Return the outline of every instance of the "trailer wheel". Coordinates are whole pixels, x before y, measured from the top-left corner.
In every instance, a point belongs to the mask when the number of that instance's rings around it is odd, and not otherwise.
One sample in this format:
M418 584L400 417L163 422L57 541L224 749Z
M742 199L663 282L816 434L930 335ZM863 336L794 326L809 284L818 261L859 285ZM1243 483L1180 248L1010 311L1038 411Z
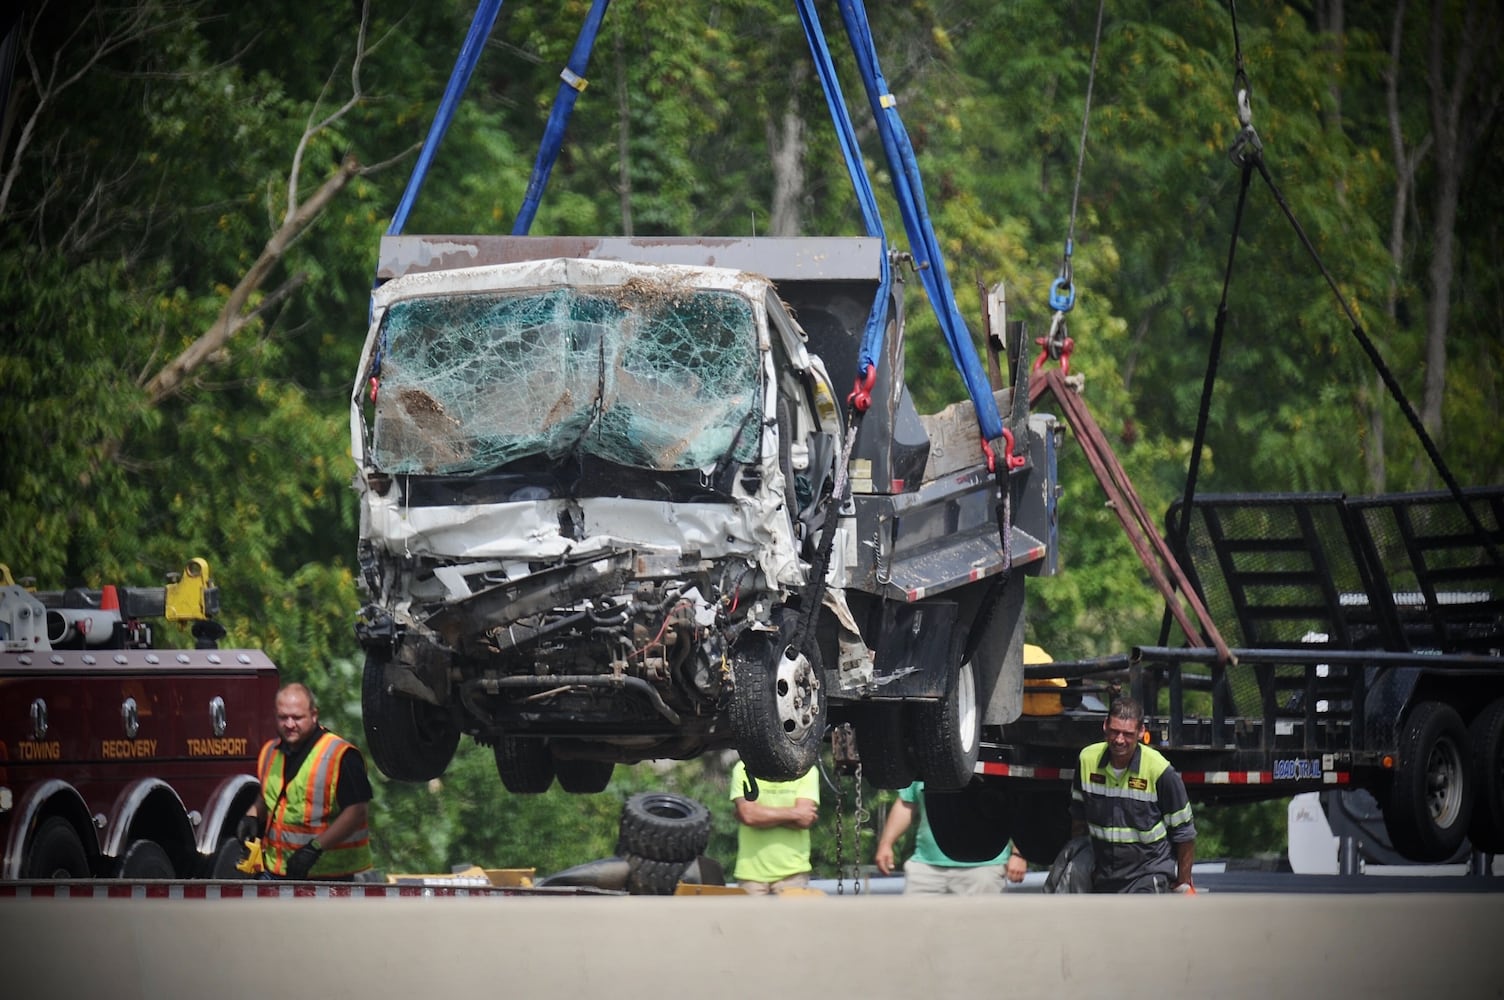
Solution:
M746 635L731 656L735 691L728 710L734 742L745 766L754 776L773 781L795 780L813 767L818 759L825 731L826 700L820 681L821 665L818 649L810 636L803 651L790 645L797 623L797 610L787 607L776 613L779 626L776 642L761 634Z
M1470 726L1468 737L1476 795L1472 820L1468 835L1475 849L1495 854L1504 853L1504 697L1487 705Z
M605 790L614 774L615 762L608 761L563 757L552 754L554 773L559 785L565 792L573 794L595 794Z
M381 772L391 779L409 782L425 782L443 775L457 748L460 732L445 709L392 692L385 679L386 656L367 652L364 666L362 689L362 712L367 751Z
M1457 712L1445 703L1428 701L1415 704L1405 721L1399 739L1398 758L1388 799L1384 806L1385 825L1397 850L1412 861L1439 862L1454 854L1465 838L1471 818L1473 793L1468 766L1467 733Z
M900 703L870 703L859 707L855 721L856 745L864 779L877 789L902 789L911 784L918 774L907 740L904 705Z
M70 823L62 817L54 816L47 819L41 824L27 849L21 876L26 879L55 879L88 878L91 874L87 854L80 838Z
M708 843L711 827L711 816L708 808L696 800L676 793L644 792L632 796L624 803L620 821L620 851L626 855L658 861L688 862L703 853Z
M115 866L114 876L123 879L176 879L177 873L168 853L160 844L148 839L138 839L131 842Z
M959 789L970 781L979 757L981 720L974 669L971 660L961 660L965 639L964 632L958 628L953 634L950 662L956 664L949 679L945 696L940 701L915 703L910 717L913 724L911 736L918 772L928 788L940 790Z
M493 752L497 772L504 787L513 794L538 794L548 791L555 775L555 764L545 739L502 736L494 743Z

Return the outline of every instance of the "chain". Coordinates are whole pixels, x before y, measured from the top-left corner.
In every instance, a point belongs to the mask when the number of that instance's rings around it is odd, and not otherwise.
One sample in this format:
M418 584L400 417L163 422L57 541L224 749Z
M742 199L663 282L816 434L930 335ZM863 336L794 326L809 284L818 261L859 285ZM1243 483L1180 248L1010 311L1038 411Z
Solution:
M845 836L843 818L844 792L838 778L837 784L836 825L836 834L837 838L836 851L837 895L844 895L844 881L845 865L844 856Z
M861 834L869 819L869 815L863 803L862 784L862 765L858 759L855 769L855 786L853 816L853 822L855 837L855 859L853 863L853 871L854 891L859 892L862 853L861 842Z

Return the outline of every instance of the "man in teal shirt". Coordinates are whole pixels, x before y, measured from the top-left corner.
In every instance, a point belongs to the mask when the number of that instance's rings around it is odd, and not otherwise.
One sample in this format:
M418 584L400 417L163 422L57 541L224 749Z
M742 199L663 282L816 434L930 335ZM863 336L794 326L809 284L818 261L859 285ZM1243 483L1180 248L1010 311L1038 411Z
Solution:
M1004 880L1015 883L1021 882L1027 867L1025 859L1009 843L996 858L975 864L957 862L945 855L937 845L925 813L923 781L916 781L901 791L886 821L877 847L875 860L881 874L890 874L895 866L895 844L909 828L917 812L918 820L914 852L903 867L905 879L904 893L983 895L1003 892Z
M743 764L739 760L733 767L730 778L730 795L738 822L738 855L732 874L743 891L755 895L776 894L791 889L808 887L811 873L811 827L818 818L819 776L813 768L794 781L780 782L756 780L755 791Z

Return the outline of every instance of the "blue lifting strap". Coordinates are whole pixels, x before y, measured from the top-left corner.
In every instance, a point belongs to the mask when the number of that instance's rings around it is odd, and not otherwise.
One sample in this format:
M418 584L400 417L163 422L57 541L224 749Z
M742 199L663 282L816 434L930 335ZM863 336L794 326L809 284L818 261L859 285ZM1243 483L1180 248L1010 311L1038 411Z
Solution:
M894 189L919 274L954 361L968 389L983 438L989 442L1003 437L1003 426L986 374L955 300L933 230L914 153L878 63L866 12L861 0L840 0L839 6L876 122L893 178Z
M811 52L860 209L866 233L881 240L880 282L866 325L859 352L856 379L860 383L869 371L876 370L887 323L892 280L886 235L874 192L865 168L859 145L813 0L796 0L796 6Z
M405 226L408 216L426 177L427 172L477 64L486 39L490 34L504 0L481 0L478 6L460 53L457 59L436 115L387 231L387 235L399 235Z
M585 74L596 37L610 0L595 0L583 24L575 46L564 71L522 204L513 226L512 235L520 236L528 233L560 150L568 121L578 97L587 85Z

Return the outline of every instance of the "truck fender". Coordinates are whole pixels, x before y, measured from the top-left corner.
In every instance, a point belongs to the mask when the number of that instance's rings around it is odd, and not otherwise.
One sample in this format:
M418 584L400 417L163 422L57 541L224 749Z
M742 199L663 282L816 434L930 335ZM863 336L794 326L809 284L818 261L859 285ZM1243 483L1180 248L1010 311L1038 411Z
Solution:
M109 858L122 858L134 839L145 836L156 841L172 858L181 873L189 871L196 845L192 824L188 812L176 790L160 778L150 777L134 781L119 793L111 809L100 845L102 854Z
M225 835L234 835L238 822L255 799L260 787L258 780L251 774L242 774L225 778L212 794L206 804L197 829L197 852L206 859L215 855Z
M3 861L0 865L0 879L15 880L20 878L28 839L45 816L58 815L66 818L79 834L89 858L91 868L97 868L100 852L94 824L84 799L72 785L60 779L52 778L39 783L27 791L12 813Z

